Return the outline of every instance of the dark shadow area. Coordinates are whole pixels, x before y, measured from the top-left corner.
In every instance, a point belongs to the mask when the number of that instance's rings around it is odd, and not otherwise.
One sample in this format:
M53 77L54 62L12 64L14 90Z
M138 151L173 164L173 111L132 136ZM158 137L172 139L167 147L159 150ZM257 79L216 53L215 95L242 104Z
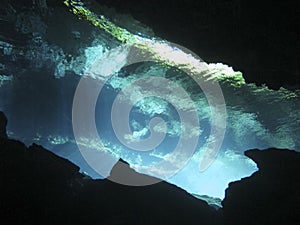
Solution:
M263 1L215 0L203 0L199 1L191 0L171 1L150 0L144 1L135 0L129 1L117 0L113 1L107 0L96 0L100 3L115 8L118 13L130 14L135 18L153 29L156 34L164 39L171 41L186 47L192 50L202 58L205 62L222 62L227 64L233 66L235 70L242 71L247 82L259 84L267 84L270 88L277 89L282 86L292 89L299 88L300 84L299 55L300 47L299 43L300 31L299 25L300 21L299 13L300 11L300 2L292 0L275 2L270 0Z
M258 164L259 171L249 177L230 184L223 202L223 209L216 209L205 202L197 199L183 190L170 184L163 182L151 186L133 187L120 185L107 180L93 180L79 173L79 168L65 159L60 158L42 147L34 144L28 148L21 142L7 139L4 134L0 137L0 223L8 225L27 224L151 224L207 224L237 224L241 225L245 224L254 225L279 224L296 225L300 220L299 206L300 196L300 177L298 173L300 166L300 154L294 151L273 149L263 150L250 150L245 153ZM111 176L116 176L121 168L123 173L131 175L135 172L122 162L123 166L116 165L111 172ZM1 134L5 133L6 120L4 114L1 114ZM138 175L141 180L143 175Z

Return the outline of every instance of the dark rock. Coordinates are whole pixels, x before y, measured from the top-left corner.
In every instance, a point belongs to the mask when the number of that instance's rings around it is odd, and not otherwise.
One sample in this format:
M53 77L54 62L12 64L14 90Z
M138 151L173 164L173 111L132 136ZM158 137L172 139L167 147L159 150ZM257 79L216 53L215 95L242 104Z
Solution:
M276 149L269 149L267 150L250 150L245 152L245 155L251 158L257 163L259 170L249 177L236 182L230 183L229 187L226 191L226 196L222 203L224 215L224 219L228 225L247 225L286 224L300 224L300 178L299 174L300 168L300 153L286 149L282 150Z
M197 199L183 190L165 182L161 182L153 185L136 187L122 185L106 180L92 180L79 173L79 168L68 161L57 156L40 146L34 144L28 148L22 143L17 141L4 139L0 144L0 224L12 225L21 224L145 224L173 224L219 224L219 213L205 202ZM119 161L112 171L111 176L117 173L123 168L122 174L127 172L135 177L135 172L123 161ZM145 179L152 179L147 175ZM141 179L144 175L138 174Z
M7 124L7 119L4 113L0 111L0 138L7 138L6 128Z
M122 184L126 184L134 186L141 186L145 185L158 183L162 181L162 180L149 176L142 174L137 173L132 169L131 169L129 164L121 158L114 166L111 171L109 178L110 180L115 181Z
M258 164L259 170L251 176L230 184L225 197L222 210L215 204L215 208L189 194L185 191L171 184L164 182L146 186L128 186L115 183L107 179L101 180L92 180L79 173L79 168L65 159L59 157L40 146L34 144L28 148L20 142L1 138L0 146L0 224L12 225L21 224L126 224L134 225L139 224L153 225L158 224L165 225L169 224L240 225L258 225L279 224L294 225L299 224L300 218L300 180L298 172L300 168L300 154L294 151L271 149L263 151L255 150L246 151L246 155L252 159ZM124 160L120 160L112 170L110 178L119 178L120 173L146 180L155 178L135 173Z
M157 35L169 41L182 45L198 54L204 61L211 62L222 62L232 66L237 70L242 71L247 82L259 84L266 84L270 87L276 89L282 86L292 89L300 87L300 80L299 59L298 54L300 45L298 41L300 32L299 25L299 12L300 6L299 1L281 1L276 2L269 0L262 1L254 0L250 1L228 0L203 0L199 1L191 0L167 0L163 1L159 0L146 0L148 1L136 0L127 1L119 0L96 0L101 4L105 4L116 9L120 13L126 13L131 15L136 19L151 27Z

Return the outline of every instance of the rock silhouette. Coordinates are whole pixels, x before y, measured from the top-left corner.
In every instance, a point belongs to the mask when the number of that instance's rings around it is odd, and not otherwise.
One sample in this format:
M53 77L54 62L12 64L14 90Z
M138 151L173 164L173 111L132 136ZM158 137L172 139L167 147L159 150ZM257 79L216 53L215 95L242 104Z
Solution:
M223 208L218 210L201 200L197 199L183 190L173 185L163 182L147 186L134 187L117 184L106 179L102 180L93 180L79 172L79 168L65 159L60 158L42 147L34 144L27 148L22 142L7 139L5 135L1 135L0 144L0 224L8 224L132 224L203 224L208 225L213 224L217 225L250 224L262 225L271 224L299 224L300 181L298 173L300 165L300 154L294 151L273 149L263 150L250 150L244 153L258 164L259 171L247 178L231 183L226 191L226 197L222 203ZM121 159L112 170L111 177L115 176L122 168L122 173L132 175L136 173ZM1 124L6 124L5 115L1 113ZM139 178L151 179L151 177L139 174ZM5 134L5 126L1 126L0 133Z

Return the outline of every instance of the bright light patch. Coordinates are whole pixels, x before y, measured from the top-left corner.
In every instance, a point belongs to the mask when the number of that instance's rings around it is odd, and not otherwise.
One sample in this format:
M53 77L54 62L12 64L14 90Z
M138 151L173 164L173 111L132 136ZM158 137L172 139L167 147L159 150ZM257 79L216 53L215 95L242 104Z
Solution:
M0 87L5 83L11 81L12 81L13 77L14 76L9 75L11 76L4 75L0 75Z
M97 45L89 47L84 50L86 60L85 61L85 69L89 68L96 60L97 59L102 56L105 50L102 45Z

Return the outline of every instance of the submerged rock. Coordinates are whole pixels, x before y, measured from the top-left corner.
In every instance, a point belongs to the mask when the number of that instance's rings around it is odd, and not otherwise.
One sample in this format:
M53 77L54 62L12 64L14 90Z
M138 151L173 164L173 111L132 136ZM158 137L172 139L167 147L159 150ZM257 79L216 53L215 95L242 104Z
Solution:
M299 174L300 168L300 153L285 149L269 149L267 150L250 150L245 152L245 155L251 158L257 163L259 170L249 177L229 184L229 187L226 191L226 196L222 203L223 207L224 217L226 224L252 225L281 224L299 224L300 220L300 209L299 205L300 199L300 178Z
M6 129L7 123L7 119L4 113L0 111L0 138L7 138Z
M256 162L260 170L249 177L230 184L226 192L226 199L222 202L223 208L216 210L205 202L196 198L176 186L163 182L158 183L154 185L135 187L117 184L107 180L93 180L79 173L79 168L65 159L59 157L40 146L34 144L28 148L20 142L1 138L0 147L0 224L122 224L160 224L164 225L171 224L240 225L247 224L251 225L282 224L295 224L299 223L300 180L297 172L300 168L300 154L294 151L287 150L269 149L264 151L256 150L247 151L246 155ZM124 174L136 176L147 179L151 179L151 177L135 173L124 160L120 160L112 170L111 176L119 175L120 171ZM1 112L0 124L6 124L5 116Z
M6 139L0 142L0 224L104 224L175 224L199 224L199 220L204 224L219 224L219 214L205 202L197 199L183 190L165 182L149 186L134 187L117 184L107 180L92 180L81 174L78 167L68 161L57 156L40 146L34 144L28 148L20 142ZM145 175L137 174L129 166L122 172L141 178ZM119 164L126 166L125 161L120 161L111 172L112 177L120 168ZM6 120L2 115L1 124Z

